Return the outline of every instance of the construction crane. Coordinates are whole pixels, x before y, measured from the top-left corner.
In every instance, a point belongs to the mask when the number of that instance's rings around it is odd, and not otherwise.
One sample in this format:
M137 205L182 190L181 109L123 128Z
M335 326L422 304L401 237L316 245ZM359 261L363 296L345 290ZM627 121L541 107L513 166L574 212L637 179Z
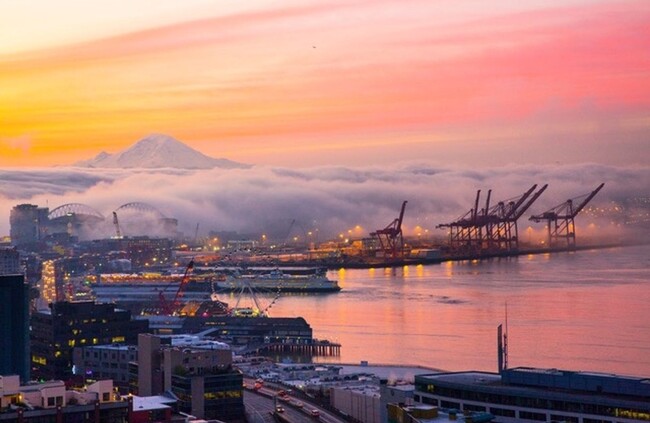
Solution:
M117 214L114 210L113 212L113 223L115 227L116 233L116 237L119 239L123 238L122 237Z
M190 278L190 274L194 267L194 261L195 260L191 259L186 268L178 288L176 292L172 301L166 300L164 293L165 289L159 292L159 299L160 307L164 315L173 315L177 313L181 307L180 300L186 287L189 282Z
M385 258L389 257L393 259L402 258L404 253L404 247L402 229L402 223L407 202L405 200L402 204L400 213L398 218L394 219L389 225L382 229L379 229L374 232L370 233L370 237L375 237L379 240L380 247L383 252Z
M575 249L576 245L575 228L575 224L574 219L605 185L602 182L597 188L590 193L568 200L538 215L530 216L529 220L537 222L546 221L547 225L547 244L549 248L557 244L562 239L566 239L566 247L569 249ZM577 202L578 206L574 207Z

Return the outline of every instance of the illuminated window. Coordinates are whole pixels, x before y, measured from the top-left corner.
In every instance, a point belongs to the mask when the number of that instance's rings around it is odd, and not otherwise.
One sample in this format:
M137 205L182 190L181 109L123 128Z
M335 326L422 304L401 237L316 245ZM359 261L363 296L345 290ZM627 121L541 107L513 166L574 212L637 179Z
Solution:
M115 343L118 342L123 342L125 341L125 337L123 336L117 336L112 338L111 342Z
M43 357L42 357L34 355L32 357L32 362L42 365L47 365L47 360Z

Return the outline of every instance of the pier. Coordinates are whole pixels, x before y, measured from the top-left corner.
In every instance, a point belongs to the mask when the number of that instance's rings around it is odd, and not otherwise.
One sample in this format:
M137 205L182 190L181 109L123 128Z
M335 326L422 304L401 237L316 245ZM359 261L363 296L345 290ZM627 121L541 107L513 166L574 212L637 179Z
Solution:
M289 342L277 342L254 345L246 349L245 354L257 354L265 352L272 352L291 353L300 355L319 356L340 356L341 344L335 343L325 340L315 340L309 343Z

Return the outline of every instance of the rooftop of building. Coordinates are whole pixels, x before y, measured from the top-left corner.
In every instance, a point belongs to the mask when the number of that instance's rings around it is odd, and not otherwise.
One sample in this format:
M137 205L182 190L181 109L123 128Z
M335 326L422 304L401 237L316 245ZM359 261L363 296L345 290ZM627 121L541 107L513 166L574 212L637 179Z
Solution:
M644 377L627 375L622 375L604 372L584 371L572 371L553 368L544 368L522 367L514 367L516 368L507 369L506 372L528 373L535 374L558 375L577 374L587 376L594 376L607 378L637 380L650 380L648 377Z
M417 422L424 423L457 422L469 421L478 422L488 422L493 420L494 416L486 412L471 413L472 419L468 419L466 415L456 410L443 410L437 407L428 405L412 405L410 406L403 406L403 410L417 418Z
M454 383L469 385L496 385L501 384L501 377L498 373L494 373L478 371L467 371L463 372L443 372L439 373L418 375L424 378L427 378Z
M20 385L19 390L21 392L34 392L49 388L65 387L65 383L60 380L49 380L51 381L39 382L29 382L24 385Z
M150 335L161 339L161 346L166 347L188 348L192 350L230 350L231 348L229 344L212 339L213 338L206 337L202 334L174 334L170 335Z
M51 388L63 386L65 385L62 381L55 380L44 382L30 382L21 386L18 375L6 375L4 376L0 376L0 396L14 395L21 392L35 392L45 388Z
M442 370L419 366L407 365L386 365L371 363L364 361L357 364L340 364L341 370L341 374L369 373L374 375L381 379L386 379L390 381L397 380L413 380L415 375L426 374L430 374L433 372L441 372Z
M130 396L133 400L133 411L149 411L162 409L171 408L171 405L177 402L175 399L161 395L156 396L149 396L145 397L135 396Z
M606 373L573 371L524 367L518 367L505 370L500 374L489 372L473 371L437 373L416 376L420 381L435 380L451 385L464 385L478 391L501 392L514 395L518 395L553 398L571 398L577 400L591 402L596 399L635 403L646 402L650 399L650 379L646 378Z
M99 310L110 313L127 313L127 310L118 307L114 304L108 303L100 303L93 300L86 300L82 301L75 301L71 302L65 301L48 304L48 308L38 309L36 314L52 315L53 311L59 315L67 314L68 315L85 315L85 313L92 314L97 313Z
M287 371L302 370L327 371L333 368L340 369L342 367L334 365L329 365L313 363L275 363L274 366L279 370Z
M122 351L137 350L137 346L124 344L115 343L115 344L92 345L83 347L87 350L118 351Z
M193 349L232 349L229 345L223 342L205 338L201 336L193 335L165 335L160 338L167 338L171 340L171 345L175 347L189 347Z
M332 387L332 389L344 391L348 391L364 395L365 396L376 397L380 397L380 390L378 385L372 385L364 384L362 385L345 385Z
M389 385L389 388L393 390L400 391L407 393L409 392L413 392L416 386L410 383L398 383L393 385Z

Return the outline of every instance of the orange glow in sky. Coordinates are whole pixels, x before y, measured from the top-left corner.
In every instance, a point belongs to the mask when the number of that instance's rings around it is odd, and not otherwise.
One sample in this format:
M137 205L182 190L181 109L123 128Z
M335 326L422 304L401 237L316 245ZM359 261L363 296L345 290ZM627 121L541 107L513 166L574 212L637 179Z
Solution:
M546 2L502 2L486 11L484 3L467 0L448 5L427 1L324 1L307 5L291 2L280 8L265 1L226 6L208 0L145 2L150 9L140 10L121 0L97 12L77 0L66 0L35 15L29 3L0 6L0 36L7 41L0 48L0 166L61 165L124 149L150 132L167 133L208 155L249 163L292 165L375 163L419 159L478 162L497 165L513 162L591 161L615 164L648 164L650 155L647 143L650 125L650 5L649 1L575 1L552 7Z

